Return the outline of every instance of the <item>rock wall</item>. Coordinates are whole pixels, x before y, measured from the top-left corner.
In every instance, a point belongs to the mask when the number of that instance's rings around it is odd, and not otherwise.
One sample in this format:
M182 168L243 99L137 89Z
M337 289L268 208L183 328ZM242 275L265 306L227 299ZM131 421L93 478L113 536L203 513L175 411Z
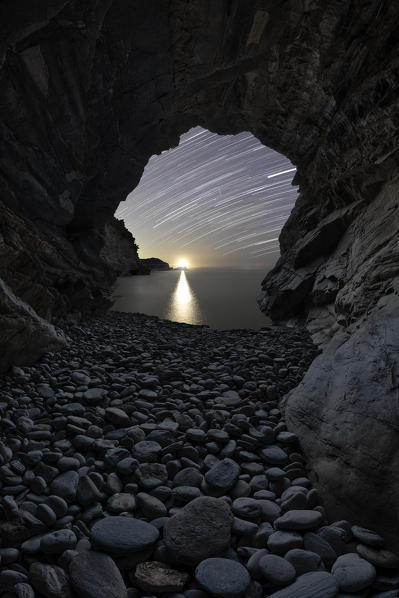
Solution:
M372 500L387 480L391 480L387 505L397 500L394 472L397 435L394 428L395 400L398 345L394 330L398 288L397 203L399 49L398 45L399 7L383 0L354 1L290 0L277 4L271 0L202 0L198 2L151 0L133 3L126 0L45 0L12 2L5 0L0 7L0 93L1 275L7 286L2 286L0 306L21 300L39 316L50 321L74 311L101 309L107 302L107 290L116 276L118 252L112 213L136 185L150 156L177 144L180 134L196 124L222 134L250 131L263 143L288 156L297 167L298 201L280 236L282 257L263 283L260 305L276 321L305 320L324 350L300 386L286 401L289 426L302 429L304 446L322 485L328 487L334 512L340 513L357 503L356 517L391 527L393 516L375 514ZM0 326L20 327L20 311L6 307L0 311ZM23 356L2 336L1 349L11 363ZM25 355L28 359L32 336L27 330ZM115 248L107 253L106 240Z

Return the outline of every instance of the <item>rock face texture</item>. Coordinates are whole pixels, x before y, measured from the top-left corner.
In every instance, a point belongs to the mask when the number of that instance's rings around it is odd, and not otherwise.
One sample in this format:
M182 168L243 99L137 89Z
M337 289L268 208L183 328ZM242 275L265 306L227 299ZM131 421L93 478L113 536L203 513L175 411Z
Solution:
M33 319L40 329L36 316L52 321L69 312L100 309L107 301L106 291L120 270L118 237L128 243L126 235L112 219L116 207L137 184L149 156L177 144L180 134L196 124L222 134L250 131L265 144L288 156L297 167L298 201L280 236L282 256L273 271L263 281L260 307L276 321L302 319L325 348L301 384L286 400L286 418L292 429L298 430L322 487L328 487L328 507L342 514L356 503L356 519L379 522L381 531L390 531L397 503L399 333L398 328L398 119L399 51L397 35L399 10L395 2L357 1L288 0L283 7L268 0L187 2L178 0L132 3L127 0L45 0L13 3L7 0L0 7L0 181L1 185L0 264L2 279L0 325L21 331L21 318ZM23 359L7 336L0 339L1 351L10 362ZM383 513L374 507L386 479L390 488L385 488ZM42 329L42 339L54 343L54 333Z

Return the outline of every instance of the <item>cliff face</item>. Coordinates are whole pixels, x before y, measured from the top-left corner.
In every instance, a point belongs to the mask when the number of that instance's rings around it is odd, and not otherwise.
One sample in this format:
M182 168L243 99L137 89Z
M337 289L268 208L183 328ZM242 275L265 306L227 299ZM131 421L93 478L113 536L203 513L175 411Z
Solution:
M397 334L398 292L397 199L399 50L397 36L399 11L394 2L358 1L287 0L283 5L267 0L200 2L150 0L138 4L123 0L45 0L13 2L6 0L0 6L0 92L1 274L7 286L0 288L0 326L21 327L20 300L27 320L24 359L39 354L50 340L53 346L61 342L54 329L43 330L43 321L74 311L99 309L106 301L106 291L116 275L117 250L107 259L106 239L116 248L113 214L120 201L137 185L149 156L177 144L180 134L196 124L221 134L251 131L263 143L288 156L296 166L300 197L280 237L282 258L265 280L260 301L263 310L277 320L302 319L326 348L286 403L288 423L303 432L302 440L322 486L327 486L330 506L342 515L348 506L348 491L338 481L349 478L358 497L357 520L378 518L369 494L375 498L384 479L394 479L399 444L397 440L398 338ZM21 358L20 350L2 336L3 365ZM383 528L392 526L387 512L398 500L397 482L386 495Z

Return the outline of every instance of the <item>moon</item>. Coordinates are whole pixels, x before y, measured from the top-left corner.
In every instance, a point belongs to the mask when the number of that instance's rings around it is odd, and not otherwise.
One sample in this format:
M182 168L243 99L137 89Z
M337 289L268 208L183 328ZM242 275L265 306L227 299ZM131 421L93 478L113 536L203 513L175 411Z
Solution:
M187 260L185 259L179 259L177 263L177 267L182 268L188 268L189 266L189 264Z

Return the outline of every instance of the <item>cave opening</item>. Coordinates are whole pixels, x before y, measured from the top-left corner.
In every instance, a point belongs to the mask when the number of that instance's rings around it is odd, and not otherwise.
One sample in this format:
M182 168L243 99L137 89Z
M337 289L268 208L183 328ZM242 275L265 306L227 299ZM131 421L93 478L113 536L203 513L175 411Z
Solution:
M140 258L158 257L176 267L181 260L186 260L191 267L204 267L260 269L271 269L279 255L278 236L291 211L297 196L297 190L291 185L295 169L287 158L265 146L249 132L232 135L218 135L198 126L183 134L178 146L151 157L145 169L139 184L118 207L114 216L123 220L138 242Z
M119 206L114 216L123 221L138 243L141 264L153 272L152 278L125 277L117 282L115 310L138 311L172 320L195 324L208 324L215 328L230 328L239 327L260 328L268 321L258 308L256 301L265 272L273 267L279 255L278 236L295 202L297 193L291 182L296 169L287 158L265 146L249 132L232 135L219 135L198 126L183 133L176 147L151 157L139 184ZM180 274L170 273L169 267L181 270Z

